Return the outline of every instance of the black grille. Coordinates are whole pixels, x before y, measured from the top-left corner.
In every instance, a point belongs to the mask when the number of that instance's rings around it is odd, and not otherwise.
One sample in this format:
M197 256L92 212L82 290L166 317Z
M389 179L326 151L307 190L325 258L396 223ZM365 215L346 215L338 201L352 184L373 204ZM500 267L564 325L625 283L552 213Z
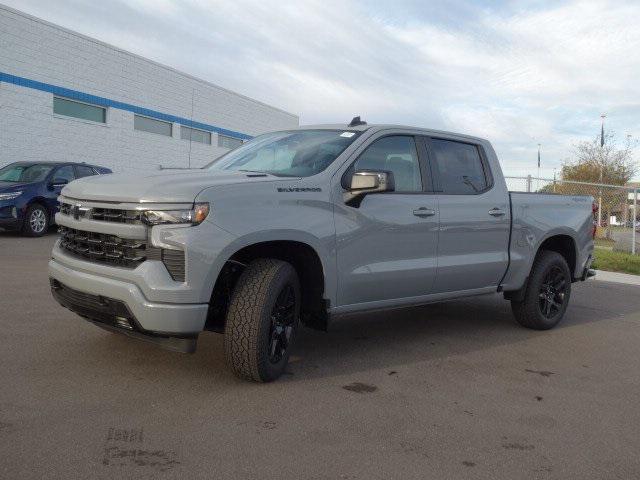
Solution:
M146 259L146 244L142 241L125 239L112 235L78 230L62 226L58 229L61 234L61 247L77 256L82 257L91 261L98 262L130 268L135 268Z
M183 282L185 281L185 258L184 251L155 248L147 246L145 241L125 239L113 235L84 231L60 226L61 241L60 245L64 250L77 257L94 262L127 268L135 268L146 260L158 260L163 262L173 280Z
M142 223L141 218L141 212L136 210L128 210L108 208L103 208L83 207L76 209L75 205L67 203L60 203L60 214L78 217L82 217L94 220L101 221L121 223L127 223L138 224Z

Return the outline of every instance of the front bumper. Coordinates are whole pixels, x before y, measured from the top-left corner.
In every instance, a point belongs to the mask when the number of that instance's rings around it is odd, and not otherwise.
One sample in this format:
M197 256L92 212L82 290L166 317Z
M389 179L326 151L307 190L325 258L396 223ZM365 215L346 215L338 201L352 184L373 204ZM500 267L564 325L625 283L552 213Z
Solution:
M137 285L116 279L70 268L54 258L49 261L49 274L50 278L67 288L79 293L121 302L128 310L141 332L151 332L155 335L186 337L193 337L203 330L206 320L208 309L208 303L174 303L152 302L147 299ZM70 301L65 305L54 292L54 296L60 303L74 311L78 311L78 305ZM101 321L94 313L90 315L85 312L84 316L88 317L92 320ZM115 311L111 316L117 316Z
M9 218L0 218L0 231L19 231L22 227L22 221L17 219Z
M22 221L20 209L13 204L6 201L0 201L0 230L6 230L11 231L20 230L22 226Z
M72 289L52 278L50 279L52 295L61 305L87 319L101 328L155 344L167 349L184 353L193 353L196 348L198 334L179 336L164 334L144 330L128 308L123 302L105 297L88 294Z

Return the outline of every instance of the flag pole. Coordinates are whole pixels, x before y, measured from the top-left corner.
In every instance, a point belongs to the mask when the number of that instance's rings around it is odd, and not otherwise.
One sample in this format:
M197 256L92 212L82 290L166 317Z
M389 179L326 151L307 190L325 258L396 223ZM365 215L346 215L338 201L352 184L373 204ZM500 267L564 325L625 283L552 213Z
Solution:
M542 144L538 143L538 153L537 172L537 185L536 190L539 190L540 173L541 161L541 155L540 151L541 145Z
M600 168L600 172L599 183L602 184L603 180L603 173L602 154L603 154L602 150L604 146L604 119L606 118L606 114L602 113L601 116L601 139L600 143L601 149ZM598 227L602 227L602 188L600 185L599 189L598 210Z

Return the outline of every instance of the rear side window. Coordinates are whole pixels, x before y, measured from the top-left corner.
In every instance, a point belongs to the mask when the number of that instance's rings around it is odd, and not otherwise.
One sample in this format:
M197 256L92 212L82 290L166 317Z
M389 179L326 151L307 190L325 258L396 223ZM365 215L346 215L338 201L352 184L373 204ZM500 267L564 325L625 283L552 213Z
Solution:
M84 177L96 175L96 173L91 167L78 165L78 166L74 167L76 168L76 172L77 178L82 178Z
M486 190L488 186L487 175L477 146L450 140L436 139L430 139L434 162L439 174L440 191L445 194L475 194Z

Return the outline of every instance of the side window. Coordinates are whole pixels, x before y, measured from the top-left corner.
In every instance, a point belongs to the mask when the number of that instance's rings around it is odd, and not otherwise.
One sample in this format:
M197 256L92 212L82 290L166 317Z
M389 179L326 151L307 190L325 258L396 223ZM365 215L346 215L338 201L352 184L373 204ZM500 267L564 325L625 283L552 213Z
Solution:
M79 178L96 175L96 172L90 167L82 165L77 165L75 166L76 172L76 177Z
M53 175L52 179L65 179L69 182L75 179L74 169L72 165L67 165L61 167L57 169Z
M395 192L417 192L422 191L422 182L417 152L414 138L409 136L390 136L381 138L370 145L360 156L356 161L354 165L355 170L379 170L390 171L394 174Z
M439 173L440 188L444 194L473 194L487 190L488 184L482 161L477 146L460 142L440 139L430 139L435 165Z

